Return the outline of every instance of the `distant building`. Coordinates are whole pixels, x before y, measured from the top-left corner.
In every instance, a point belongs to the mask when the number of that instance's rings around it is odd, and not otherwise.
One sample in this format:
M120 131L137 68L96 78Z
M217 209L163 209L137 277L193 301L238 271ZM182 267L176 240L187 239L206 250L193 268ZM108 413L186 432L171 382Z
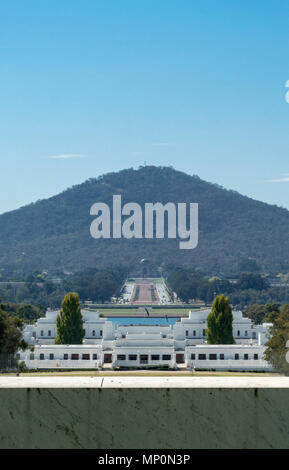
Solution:
M188 318L184 318L172 325L117 325L105 318L100 318L99 313L82 309L84 336L83 345L55 345L57 311L49 311L44 318L40 318L35 325L27 325L22 335L30 346L34 346L34 351L27 350L18 354L19 360L23 360L29 368L45 369L66 368L97 368L107 364L113 367L133 367L168 366L172 368L180 365L189 368L224 370L270 370L270 366L263 358L271 324L254 325L250 319L243 316L241 311L233 311L233 332L236 344L232 345L210 345L206 343L206 332L207 324L206 319L210 310L191 311Z
M150 273L150 261L146 258L144 258L140 260L141 272L141 274L142 278L146 278L149 277Z

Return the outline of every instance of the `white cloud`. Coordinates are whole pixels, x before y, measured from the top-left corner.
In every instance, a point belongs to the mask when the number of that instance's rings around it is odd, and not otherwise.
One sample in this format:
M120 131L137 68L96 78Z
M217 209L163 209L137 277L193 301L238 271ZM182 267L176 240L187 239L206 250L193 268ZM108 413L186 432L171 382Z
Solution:
M49 156L49 158L56 159L64 159L81 158L85 158L85 155L77 154L61 154L63 155L59 155Z
M288 175L288 176L284 176L283 178L275 179L270 180L270 182L279 183L285 182L289 182L289 176L289 175L287 174L285 175Z

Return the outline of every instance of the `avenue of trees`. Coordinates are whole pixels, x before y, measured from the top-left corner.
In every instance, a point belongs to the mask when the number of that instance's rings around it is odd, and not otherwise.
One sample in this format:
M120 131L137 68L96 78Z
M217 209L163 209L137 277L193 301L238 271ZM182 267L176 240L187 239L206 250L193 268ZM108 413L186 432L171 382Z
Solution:
M19 304L33 304L34 308L24 306L18 316L32 320L38 319L46 307L60 308L63 297L68 292L78 292L81 301L89 300L98 303L108 302L113 296L118 297L122 286L129 273L127 268L123 266L111 268L88 268L83 271L68 275L59 274L59 278L52 282L45 274L34 273L29 275L24 282L0 284L0 295L6 303ZM171 291L174 291L183 302L187 303L193 300L200 300L206 303L211 303L216 295L223 294L230 297L231 304L240 309L255 304L289 303L289 292L288 279L282 283L280 278L280 285L270 286L269 280L258 273L240 273L238 280L223 279L217 276L206 276L198 269L169 266L163 270L163 274L166 278Z

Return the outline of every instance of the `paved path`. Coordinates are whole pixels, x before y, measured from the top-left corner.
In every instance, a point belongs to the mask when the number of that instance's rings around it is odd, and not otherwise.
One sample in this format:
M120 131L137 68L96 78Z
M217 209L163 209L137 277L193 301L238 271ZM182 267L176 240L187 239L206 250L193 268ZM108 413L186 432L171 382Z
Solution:
M131 302L135 303L133 304L139 304L137 303L144 304L142 303L149 304L159 304L159 297L156 288L154 284L150 282L141 282L135 284L131 298ZM139 287L139 294L137 298L137 300L134 300L136 292L136 291ZM154 290L155 296L155 300L152 299L152 289Z

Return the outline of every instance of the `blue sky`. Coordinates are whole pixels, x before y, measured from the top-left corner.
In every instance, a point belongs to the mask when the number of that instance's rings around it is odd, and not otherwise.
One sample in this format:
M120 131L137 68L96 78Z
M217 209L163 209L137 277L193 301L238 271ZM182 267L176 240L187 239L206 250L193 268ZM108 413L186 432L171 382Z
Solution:
M286 83L289 78L289 2L285 0L93 0L16 0L0 3L0 135L1 187L0 212L10 210L39 199L53 195L72 185L107 172L144 164L169 165L263 201L289 207L289 103L285 102Z

